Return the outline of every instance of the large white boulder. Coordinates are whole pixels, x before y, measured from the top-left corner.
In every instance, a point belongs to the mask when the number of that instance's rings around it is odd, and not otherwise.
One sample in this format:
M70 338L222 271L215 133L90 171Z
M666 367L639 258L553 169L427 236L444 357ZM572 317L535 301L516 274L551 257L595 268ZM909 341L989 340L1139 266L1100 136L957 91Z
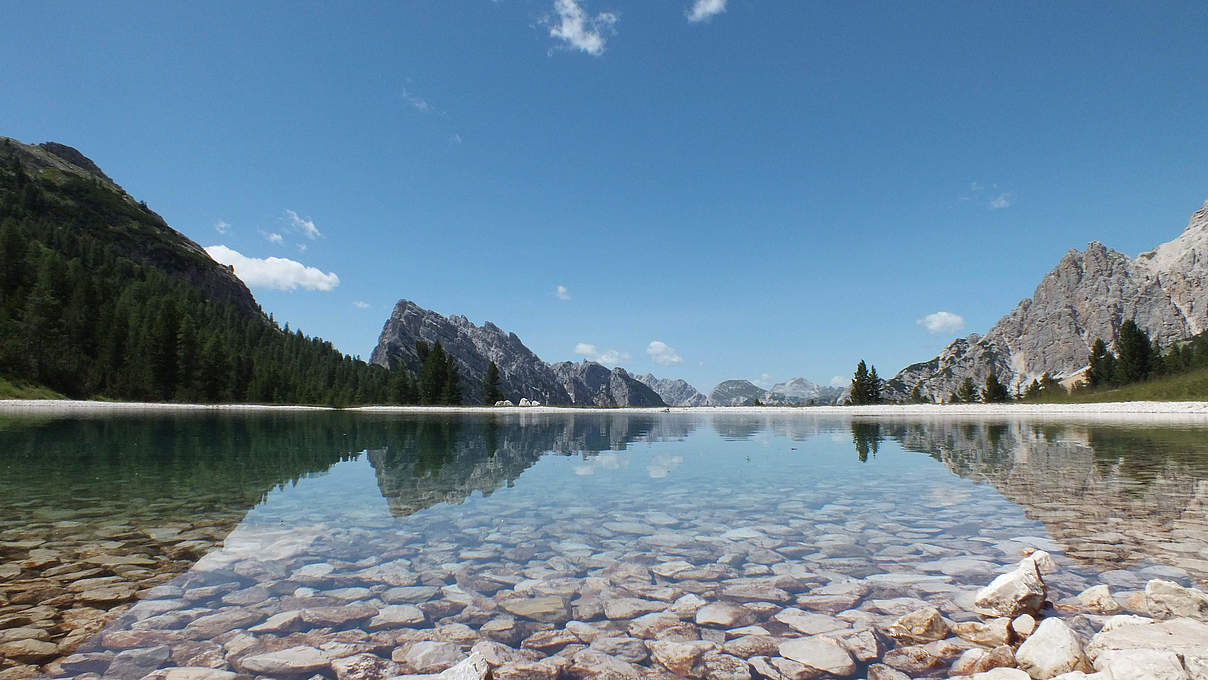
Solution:
M1089 670L1089 665L1085 657L1081 638L1060 619L1050 618L1044 620L1018 649L1015 654L1018 666L1034 679L1043 680L1064 673L1077 670Z
M1149 580L1146 586L1145 595L1149 613L1156 618L1188 617L1203 621L1208 621L1208 594L1196 589L1182 587L1175 583L1159 579Z
M990 584L978 591L974 603L974 609L977 613L987 617L1006 617L1013 618L1024 613L1037 614L1042 607L1046 596L1046 587L1037 569L1035 562L1026 560L1014 570L998 576Z

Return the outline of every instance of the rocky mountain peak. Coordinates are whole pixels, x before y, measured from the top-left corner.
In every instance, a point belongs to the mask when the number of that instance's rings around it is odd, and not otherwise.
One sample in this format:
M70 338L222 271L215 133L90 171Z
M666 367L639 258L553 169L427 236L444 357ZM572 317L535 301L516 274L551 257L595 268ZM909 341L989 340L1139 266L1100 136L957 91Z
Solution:
M676 406L705 406L708 402L708 398L694 387L682 379L659 379L652 374L648 373L635 379L653 389L667 405Z
M1091 344L1098 338L1110 341L1125 320L1132 319L1163 347L1208 329L1208 300L1203 293L1208 284L1208 202L1190 217L1187 228L1176 238L1133 259L1094 240L1083 251L1069 250L1054 269L1044 276L1032 295L996 323L984 337L974 335L954 341L934 359L905 368L886 384L888 398L905 398L917 384L931 399L945 399L966 377L980 385L992 371L1014 391L1047 372L1058 378L1073 378L1085 368Z
M499 368L500 388L506 398L516 403L525 398L548 404L582 404L602 406L663 406L663 402L653 390L633 378L622 368L610 369L594 362L546 364L514 334L506 332L490 321L477 326L464 315L443 316L402 298L395 306L370 357L372 363L393 369L401 368L417 375L422 367L416 347L419 341L434 345L437 341L457 365L463 401L468 404L481 404L484 396L483 382L491 361Z

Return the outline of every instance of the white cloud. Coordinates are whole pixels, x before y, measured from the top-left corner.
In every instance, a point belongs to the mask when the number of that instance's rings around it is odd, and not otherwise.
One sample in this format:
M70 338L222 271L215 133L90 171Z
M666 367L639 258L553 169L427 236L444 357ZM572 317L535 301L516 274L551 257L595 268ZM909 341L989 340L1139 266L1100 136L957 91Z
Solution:
M320 270L290 259L277 257L259 258L250 258L224 245L214 245L204 248L210 257L222 264L232 266L236 275L250 287L256 287L290 291L300 288L308 290L330 291L339 285L339 277L334 273L324 273Z
M916 321L916 324L921 325L931 334L949 333L958 331L965 327L965 321L962 316L948 312L941 311L935 313L929 314Z
M650 342L646 348L646 352L655 363L666 366L679 364L683 362L682 358L675 349L660 341L655 340Z
M214 227L217 232L224 235L229 231L231 225L224 220L220 220L215 223Z
M289 224L292 229L301 233L312 240L322 235L312 220L302 218L293 210L286 209L285 213L289 221Z
M413 92L404 87L401 93L403 100L412 108L417 111L424 113L431 111L431 106L428 101L417 95Z
M1012 194L1004 192L993 198L987 204L989 208L993 210L1004 209L1012 205Z
M264 233L265 238L269 241L275 244L279 244L283 243L283 236L278 233Z
M460 145L463 143L463 137L458 133L454 133L451 137L451 141L455 144Z
M724 12L726 8L727 0L695 0L692 6L686 13L689 21L694 22L705 21L720 13Z
M546 19L551 25L549 35L565 42L569 47L580 50L594 56L600 56L604 51L608 35L615 32L614 27L618 20L617 14L610 12L601 12L592 17L579 5L577 0L555 0L554 9L558 16L555 24L552 19Z
M358 301L353 302L353 306L359 309L367 309L371 306L368 302L358 300Z
M613 366L630 358L629 354L613 349L609 349L601 352L595 344L581 342L576 344L574 353L583 356L587 359L605 365Z
M563 285L557 285L554 293L556 297L560 300L567 301L571 299L571 296L567 287Z
M843 376L833 376L829 383L831 387L839 388L848 386L850 383L850 379Z

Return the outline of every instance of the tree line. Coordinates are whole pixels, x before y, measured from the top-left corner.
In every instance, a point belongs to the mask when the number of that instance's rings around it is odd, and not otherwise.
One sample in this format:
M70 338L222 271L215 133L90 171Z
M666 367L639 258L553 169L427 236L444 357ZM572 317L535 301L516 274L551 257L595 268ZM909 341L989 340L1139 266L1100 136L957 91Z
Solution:
M10 147L9 163L0 167L0 376L39 384L70 397L173 402L307 404L455 404L461 401L456 366L439 345L422 349L422 369L414 377L405 370L389 371L340 352L328 341L277 325L274 319L213 298L198 287L153 265L135 260L114 246L114 238L164 229L157 217L98 180L67 176L56 181L28 174ZM163 243L149 243L147 260L154 262Z
M1165 350L1131 319L1123 322L1114 340L1115 352L1110 351L1105 341L1097 338L1092 345L1084 378L1072 388L1076 391L1111 389L1164 376L1175 375L1191 370L1208 367L1208 330L1185 341L1173 344ZM1047 372L1012 395L1006 385L1001 382L995 372L991 370L980 387L969 377L964 378L942 403L1002 403L1014 400L1033 401L1044 398L1069 394L1060 381ZM870 370L865 361L860 359L853 375L847 404L858 405L883 403L884 381L877 376L875 365ZM933 399L923 393L922 384L918 383L913 388L905 403L933 403Z

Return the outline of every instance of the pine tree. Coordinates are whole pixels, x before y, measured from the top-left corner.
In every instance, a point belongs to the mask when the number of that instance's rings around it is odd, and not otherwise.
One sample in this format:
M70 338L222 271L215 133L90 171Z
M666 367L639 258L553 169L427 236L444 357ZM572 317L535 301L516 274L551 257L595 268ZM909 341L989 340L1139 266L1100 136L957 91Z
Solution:
M1122 383L1128 383L1139 382L1148 378L1152 372L1152 348L1148 334L1137 326L1133 320L1127 320L1121 326L1116 344L1118 353L1116 371L1118 380Z
M484 403L487 405L492 405L505 399L499 387L499 370L497 364L492 360L488 367L484 381Z
M910 394L909 401L914 404L928 403L930 401L923 396L921 389L921 383L916 383Z
M850 389L850 404L855 405L865 405L879 403L882 382L877 375L875 365L870 372L864 360L860 360L854 373Z
M1040 395L1041 391L1039 383L1035 378L1030 384L1029 384L1024 393L1023 398L1027 400L1032 400L1037 399Z
M982 392L982 401L985 403L1000 403L1009 401L1010 397L1007 388L999 381L995 372L992 370L985 380L984 390Z
M977 390L971 378L966 377L959 386L956 393L959 402L975 402L977 399Z
M1086 372L1086 381L1090 387L1105 387L1111 385L1115 379L1116 367L1116 357L1107 349L1106 345L1102 339L1097 338L1092 345L1088 359L1089 366Z
M444 383L441 389L441 395L439 403L447 405L459 405L462 403L459 384L458 372L452 356L447 358L444 374Z

